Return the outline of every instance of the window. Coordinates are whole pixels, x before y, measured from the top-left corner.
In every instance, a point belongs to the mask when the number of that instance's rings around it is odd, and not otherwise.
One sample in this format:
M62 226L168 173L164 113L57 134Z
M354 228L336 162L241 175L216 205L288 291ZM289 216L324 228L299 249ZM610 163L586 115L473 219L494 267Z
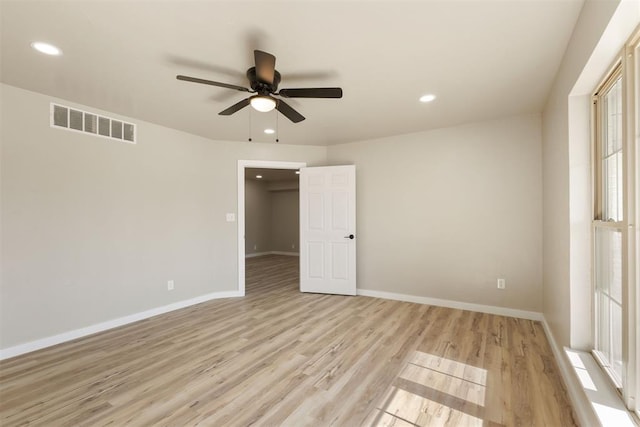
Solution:
M593 97L593 184L594 204L592 228L593 256L593 291L594 325L593 330L594 356L621 394L628 408L638 413L637 395L640 390L640 371L638 367L640 343L639 332L640 293L637 289L639 263L635 247L640 244L637 229L639 219L637 206L640 192L637 176L640 150L638 144L640 126L638 93L640 86L639 69L640 33L634 37L621 54L618 64L610 71L596 90Z
M593 235L594 247L594 271L595 343L594 353L618 388L622 388L622 253L623 203L624 179L622 139L622 81L621 66L617 66L598 91L594 97L595 115L595 155L596 163L594 231Z

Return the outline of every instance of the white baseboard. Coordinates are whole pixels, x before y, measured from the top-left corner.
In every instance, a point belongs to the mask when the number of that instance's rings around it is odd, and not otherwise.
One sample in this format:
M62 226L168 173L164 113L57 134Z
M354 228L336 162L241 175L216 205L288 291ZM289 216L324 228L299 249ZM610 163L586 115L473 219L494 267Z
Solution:
M216 292L185 300L133 314L103 322L86 327L70 331L7 348L0 350L0 360L2 360L48 347L107 330L165 313L215 299L238 297L243 296L242 292L237 291L232 291Z
M253 253L245 254L245 258L249 258L262 256L271 254L271 252L255 252L257 253Z
M246 253L245 258L249 258L262 256L267 255L274 255L295 256L299 256L299 253L295 252L274 251L270 251L266 252L263 252L247 254Z
M508 308L470 303L441 299L426 297L380 291L363 289L357 289L357 295L367 296L400 301L439 306L457 309L473 311L531 320L542 321L544 318L542 313Z
M584 426L599 425L598 421L593 416L593 410L571 364L570 363L566 354L558 345L545 318L543 315L542 323L547 339L551 347L554 357L559 368L562 379L575 412L578 419L579 424Z
M637 427L638 423L634 419L633 414L627 410L623 401L615 388L590 352L559 347L545 318L542 323L548 340L557 363L570 400L574 409L580 425L589 426Z
M273 252L272 250L271 254L276 255L293 256L299 256L299 253L295 252L274 251Z

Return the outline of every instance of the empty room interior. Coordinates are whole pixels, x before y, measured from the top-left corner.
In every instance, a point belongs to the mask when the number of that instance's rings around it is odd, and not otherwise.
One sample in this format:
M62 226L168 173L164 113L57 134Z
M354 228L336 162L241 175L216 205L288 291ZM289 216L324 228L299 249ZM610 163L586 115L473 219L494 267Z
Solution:
M197 426L640 426L640 0L187 1L38 1L0 0L0 425L7 426Z

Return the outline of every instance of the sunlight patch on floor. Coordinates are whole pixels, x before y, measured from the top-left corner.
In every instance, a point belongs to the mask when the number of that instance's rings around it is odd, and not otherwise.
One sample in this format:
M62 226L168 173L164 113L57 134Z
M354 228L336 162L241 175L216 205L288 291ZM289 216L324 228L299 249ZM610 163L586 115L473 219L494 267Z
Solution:
M416 351L412 355L374 413L370 415L368 425L383 426L482 426L486 393L487 370L464 364L464 363L422 352Z
M487 370L453 360L419 351L415 351L409 363L411 363L430 369L451 375L469 381L486 386L487 374Z
M428 387L477 405L484 406L487 374L486 370L445 358L417 351L401 373L400 378Z
M435 426L483 426L484 420L461 411L443 405L439 402L428 399L405 390L399 389L394 387L391 392L392 397L384 409L378 409L374 421L369 425L380 426L426 426L430 427Z

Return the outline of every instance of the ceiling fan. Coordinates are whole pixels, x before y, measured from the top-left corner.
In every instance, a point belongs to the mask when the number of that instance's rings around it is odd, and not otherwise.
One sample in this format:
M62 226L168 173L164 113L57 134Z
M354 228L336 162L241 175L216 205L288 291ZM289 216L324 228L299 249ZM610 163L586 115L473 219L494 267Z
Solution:
M181 75L177 75L178 80L211 85L256 94L244 99L219 113L219 115L231 115L249 105L260 112L267 112L276 109L294 123L298 123L306 118L282 100L273 96L279 96L289 98L341 98L343 93L341 88L337 87L321 88L304 88L282 89L278 92L278 85L281 79L281 75L275 68L275 56L264 51L254 50L255 66L248 69L246 74L251 88Z

